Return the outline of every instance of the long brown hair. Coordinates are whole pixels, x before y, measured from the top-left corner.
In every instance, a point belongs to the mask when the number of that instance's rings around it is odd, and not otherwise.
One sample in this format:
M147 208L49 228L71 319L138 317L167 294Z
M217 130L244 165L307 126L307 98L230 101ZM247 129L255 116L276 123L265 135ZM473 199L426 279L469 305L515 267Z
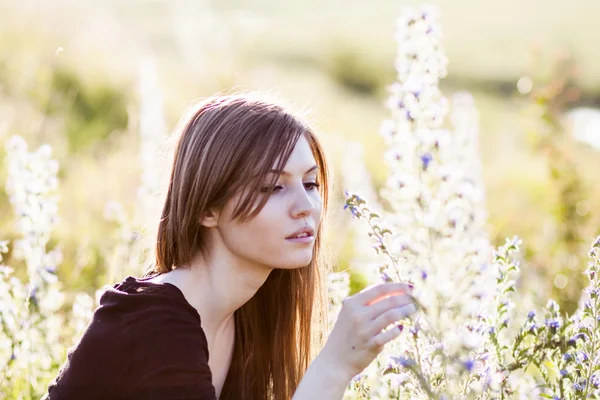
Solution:
M321 145L312 130L281 106L244 95L214 96L193 107L191 115L183 119L175 150L171 176L158 230L156 250L156 265L146 271L145 276L165 273L190 261L198 251L206 251L206 229L198 223L202 215L210 210L220 209L237 193L246 189L248 194L236 205L234 217L243 222L257 215L268 200L267 196L260 197L260 188L266 181L273 187L279 177L267 179L270 169L282 171L299 138L303 136L309 143L318 166L324 215L327 208L328 196L328 169ZM235 312L235 340L232 362L220 398L254 400L265 399L287 400L291 398L313 355L315 341L321 340L324 326L325 307L323 286L324 264L321 252L323 223L317 229L312 261L308 266L292 270L274 269L254 296Z

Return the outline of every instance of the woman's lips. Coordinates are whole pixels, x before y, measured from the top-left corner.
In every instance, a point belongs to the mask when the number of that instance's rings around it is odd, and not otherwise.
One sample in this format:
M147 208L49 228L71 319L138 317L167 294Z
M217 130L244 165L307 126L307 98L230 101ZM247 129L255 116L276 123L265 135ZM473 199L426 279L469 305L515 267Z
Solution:
M310 236L301 237L289 238L285 240L291 242L293 243L304 244L310 244L314 242L314 236Z

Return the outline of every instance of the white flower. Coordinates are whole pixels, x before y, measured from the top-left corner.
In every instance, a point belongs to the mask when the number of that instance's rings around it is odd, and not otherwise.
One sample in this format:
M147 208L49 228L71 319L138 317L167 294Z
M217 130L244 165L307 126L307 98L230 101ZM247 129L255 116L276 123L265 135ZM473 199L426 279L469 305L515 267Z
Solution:
M439 373L454 377L446 382L447 393L457 393L463 384L461 372L465 368L460 364L443 362L433 354L443 353L450 360L468 360L473 358L471 352L481 345L481 335L464 328L466 323L474 323L484 301L478 289L485 286L483 276L479 268L492 255L484 231L485 217L482 182L478 174L479 159L476 147L477 127L472 104L466 94L458 98L459 106L455 107L454 130L440 129L448 109L448 103L439 90L439 79L446 75L447 61L441 47L441 33L434 13L430 10L418 12L412 10L400 18L396 37L398 41L398 53L395 63L397 71L397 82L390 86L390 95L387 105L391 109L392 119L384 121L380 129L388 147L384 158L390 170L389 178L380 195L392 206L392 213L382 212L383 221L389 224L394 235L387 238L386 247L398 260L399 271L386 271L387 275L395 279L399 276L408 278L415 282L415 296L430 311L411 328L416 333L399 336L395 350L406 352L420 364L425 379ZM406 387L419 387L420 383L409 375L410 384ZM408 388L407 396L416 394Z

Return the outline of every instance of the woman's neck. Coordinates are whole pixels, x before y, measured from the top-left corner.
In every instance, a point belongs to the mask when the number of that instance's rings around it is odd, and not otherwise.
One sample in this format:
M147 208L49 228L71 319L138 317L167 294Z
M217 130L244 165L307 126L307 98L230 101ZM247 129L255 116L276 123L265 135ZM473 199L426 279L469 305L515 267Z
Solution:
M197 310L201 318L202 327L207 337L209 348L213 347L216 339L226 336L227 327L232 325L234 312L250 300L266 280L272 269L265 266L260 266L242 261L227 251L220 251L216 250L207 259L199 253L189 264L177 268L157 278L157 281L172 283L181 290L189 304Z

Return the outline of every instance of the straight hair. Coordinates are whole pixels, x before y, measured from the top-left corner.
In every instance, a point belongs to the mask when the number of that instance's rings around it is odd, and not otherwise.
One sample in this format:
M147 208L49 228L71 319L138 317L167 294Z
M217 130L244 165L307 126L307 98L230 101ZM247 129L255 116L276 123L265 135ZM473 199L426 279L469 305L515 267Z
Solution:
M268 196L260 193L260 188L265 186L274 187L279 176L268 173L273 169L281 173L299 139L306 138L319 168L318 175L324 215L327 209L329 186L329 172L322 147L311 129L281 106L245 95L213 96L197 104L189 115L181 120L167 193L158 228L155 263L143 276L160 275L187 263L199 252L207 253L207 230L199 222L203 215L212 210L219 210L238 193L245 193L234 209L233 218L243 222L257 216L268 200ZM234 313L235 337L233 356L220 398L226 400L287 400L291 399L314 354L315 347L322 343L325 330L326 310L324 283L326 265L322 250L323 223L316 230L312 261L305 267L294 269L274 269L254 296Z

